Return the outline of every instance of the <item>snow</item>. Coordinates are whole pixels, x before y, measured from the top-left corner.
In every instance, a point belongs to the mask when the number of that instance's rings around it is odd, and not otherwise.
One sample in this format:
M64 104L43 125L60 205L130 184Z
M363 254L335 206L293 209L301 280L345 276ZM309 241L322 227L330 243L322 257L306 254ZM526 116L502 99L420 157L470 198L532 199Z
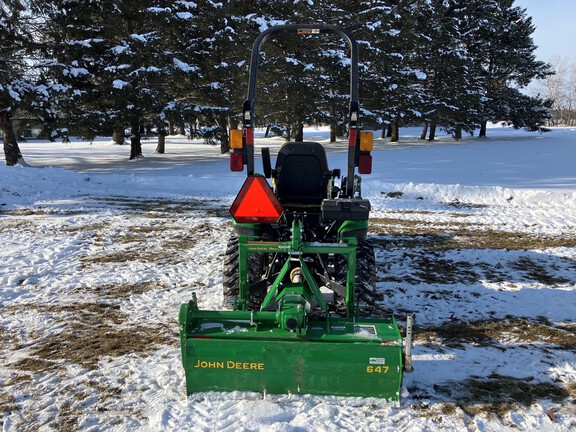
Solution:
M143 35L134 33L130 35L131 38L139 41L143 43L146 43L148 40L146 36L147 35Z
M478 331L456 343L445 343L438 334L415 339L414 372L405 376L402 403L397 407L379 399L260 394L247 392L201 393L186 398L177 335L178 307L196 292L202 309L221 308L221 262L230 227L227 211L246 174L228 172L228 155L219 155L219 149L180 137L167 137L166 155L154 154L156 141L143 141L144 158L128 162L129 147L114 145L109 138L60 144L34 140L20 145L29 167L0 167L0 285L0 336L4 344L0 356L0 423L5 431L69 429L91 431L214 430L253 431L347 430L352 431L528 430L575 431L574 393L559 400L544 395L525 405L494 392L493 411L478 408L492 405L485 399L474 404L463 389L480 379L505 379L527 385L572 386L576 380L576 352L556 339L526 340L512 324L491 335ZM378 287L401 324L410 311L421 328L509 320L519 327L526 318L532 330L540 323L573 333L576 316L576 179L576 128L557 128L546 134L528 133L494 125L485 139L467 137L458 143L442 134L435 143L418 140L419 129L402 129L400 143L376 139L372 175L363 177L363 195L372 202L371 218L379 231L371 234L377 245ZM498 232L495 240L525 238L547 240L527 247L467 247L465 243ZM411 247L408 242L425 242L427 228L439 228L436 247L452 240L460 246L443 248ZM345 168L346 142L328 145L330 167ZM326 129L307 129L305 139L328 143ZM259 131L256 146L270 146L274 155L281 138L264 139ZM108 334L117 339L120 347L91 345ZM443 266L444 279L435 279L431 262ZM397 235L396 225L417 231L415 236ZM498 406L511 404L500 413Z
M119 79L115 79L112 84L113 86L113 88L120 89L121 89L126 86L130 84L129 83L125 81Z
M248 19L250 18L253 22L259 26L259 31L262 32L266 31L269 28L274 26L283 25L288 22L284 20L279 20L261 17L259 17L254 14L251 14L245 17Z
M416 77L420 80L424 80L428 77L427 76L424 72L420 71L415 71L415 73Z
M75 77L89 74L89 71L85 68L74 67L66 71L64 72L69 74Z
M114 54L119 55L123 53L127 50L129 49L129 47L125 45L118 45L110 49Z
M194 72L198 70L197 66L192 66L187 63L180 60L174 57L173 61L176 66L181 70L184 72Z
M15 91L11 85L9 85L7 86L9 94L11 98L18 102L21 101L21 98L19 93Z
M179 16L177 17L184 20L189 20L195 17L194 16L192 13L188 12L179 12L175 15Z
M183 1L179 1L176 3L178 3L185 7L189 9L194 9L198 6L197 5L195 2Z

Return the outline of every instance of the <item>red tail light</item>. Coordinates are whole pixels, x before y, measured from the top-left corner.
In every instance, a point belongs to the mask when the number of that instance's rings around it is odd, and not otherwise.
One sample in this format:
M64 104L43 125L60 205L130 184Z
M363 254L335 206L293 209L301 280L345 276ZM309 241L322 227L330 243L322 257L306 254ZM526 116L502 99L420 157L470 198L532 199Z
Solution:
M230 154L230 170L235 172L239 172L243 171L244 162L243 161L243 154L240 152L236 153L236 152Z
M359 157L358 166L358 170L359 174L371 174L372 170L372 156L370 155L360 155Z

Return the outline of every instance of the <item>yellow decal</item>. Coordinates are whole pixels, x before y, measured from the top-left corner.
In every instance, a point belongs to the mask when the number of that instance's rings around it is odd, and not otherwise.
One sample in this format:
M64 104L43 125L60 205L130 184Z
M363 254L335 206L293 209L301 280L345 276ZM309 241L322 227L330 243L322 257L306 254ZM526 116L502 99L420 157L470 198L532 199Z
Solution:
M373 366L371 365L366 367L366 372L369 374L377 374L381 373L384 374L388 373L389 367L390 366Z
M198 360L196 366L195 364L194 368L224 368L224 362L211 362Z
M264 371L264 363L248 362L235 362L229 360L225 362L221 361L206 361L198 360L194 368L217 369L226 369L247 370L251 370Z
M238 362L228 361L226 363L226 367L229 369L254 370L264 370L264 363L242 362Z

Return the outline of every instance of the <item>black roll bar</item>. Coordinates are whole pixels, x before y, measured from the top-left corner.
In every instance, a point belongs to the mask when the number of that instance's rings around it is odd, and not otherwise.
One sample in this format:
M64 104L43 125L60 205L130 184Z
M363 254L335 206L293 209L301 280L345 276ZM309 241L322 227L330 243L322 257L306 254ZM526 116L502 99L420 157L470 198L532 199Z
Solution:
M356 40L350 31L337 26L325 24L288 24L270 27L259 35L255 41L252 49L247 98L244 102L242 123L244 129L254 127L254 113L256 94L256 87L261 47L266 40L279 33L290 33L302 35L317 34L332 32L337 34L347 41L350 49L350 93L349 116L349 134L354 130L353 138L356 142L359 114L358 89L358 46ZM345 194L349 197L353 197L354 171L355 167L356 143L351 140L349 148L347 181ZM254 152L253 145L247 145L247 167L248 175L254 175Z

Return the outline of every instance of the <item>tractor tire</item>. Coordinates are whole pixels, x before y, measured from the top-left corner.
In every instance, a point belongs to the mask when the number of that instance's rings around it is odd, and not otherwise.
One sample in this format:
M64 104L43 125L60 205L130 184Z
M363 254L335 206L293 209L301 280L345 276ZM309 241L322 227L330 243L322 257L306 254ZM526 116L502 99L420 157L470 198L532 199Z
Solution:
M357 303L361 305L360 311L362 315L370 315L378 309L377 302L383 300L383 295L376 289L376 264L374 246L371 240L365 239L357 244L355 285L356 299ZM341 256L337 256L335 265L336 275L335 280L342 285L346 286L346 276L347 268L346 259ZM338 305L338 310L344 305ZM338 299L343 303L344 299Z
M228 241L223 266L223 295L224 305L230 308L239 296L239 249L237 237L231 236ZM262 275L262 254L251 254L248 261L249 270L248 279L250 284L254 283L260 280ZM258 310L264 298L265 293L259 292L257 293L250 293L247 304L248 310Z

